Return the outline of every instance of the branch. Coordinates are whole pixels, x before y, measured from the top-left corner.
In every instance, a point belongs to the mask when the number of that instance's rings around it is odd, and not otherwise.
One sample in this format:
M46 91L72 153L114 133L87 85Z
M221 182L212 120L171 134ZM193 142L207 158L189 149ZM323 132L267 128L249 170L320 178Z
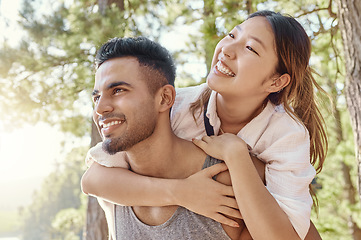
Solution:
M332 6L333 0L329 0L329 3L327 7L320 8L316 8L310 11L304 12L296 17L297 18L308 15L309 14L310 14L321 11L327 10L331 18L337 18L337 14L332 11Z
M326 8L316 8L310 11L304 12L301 14L295 17L295 18L299 18L303 16L304 16L317 12L325 10L329 10L328 7Z

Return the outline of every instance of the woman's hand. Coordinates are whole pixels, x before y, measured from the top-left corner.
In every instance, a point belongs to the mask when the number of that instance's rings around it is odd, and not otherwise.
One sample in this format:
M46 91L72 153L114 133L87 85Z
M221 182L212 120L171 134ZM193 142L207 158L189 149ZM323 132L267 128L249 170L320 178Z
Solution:
M184 180L180 180L177 190L177 198L180 205L194 212L212 219L218 222L234 227L239 227L238 223L229 217L238 218L242 218L242 217L238 209L237 203L234 197L234 193L232 187L216 181L212 177L220 173L224 173L230 175L226 172L227 167L224 163L220 163L207 168L190 176Z
M201 139L192 139L193 143L204 151L209 155L215 158L226 161L228 155L238 152L246 153L248 154L247 144L240 138L236 134L225 133L219 136L205 136Z

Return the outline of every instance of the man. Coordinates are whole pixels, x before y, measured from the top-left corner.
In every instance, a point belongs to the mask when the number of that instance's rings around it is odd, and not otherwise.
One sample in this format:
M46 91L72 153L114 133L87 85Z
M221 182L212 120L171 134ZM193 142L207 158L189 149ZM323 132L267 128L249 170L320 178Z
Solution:
M110 155L121 151L125 152L125 157L120 159L118 165L126 167L139 174L159 178L184 179L203 169L220 161L207 157L205 153L189 142L175 136L170 126L169 113L175 98L175 91L173 86L175 71L170 55L165 49L145 38L136 38L134 39L114 39L102 46L97 55L97 69L93 97L95 105L94 112L94 120L103 138L103 147ZM106 202L100 201L107 217L110 235L114 239L246 239L247 231L243 231L243 222L238 219L237 221L241 227L230 227L219 223L178 206L154 207L133 207L115 206ZM217 175L217 181L230 185L229 176L225 171Z

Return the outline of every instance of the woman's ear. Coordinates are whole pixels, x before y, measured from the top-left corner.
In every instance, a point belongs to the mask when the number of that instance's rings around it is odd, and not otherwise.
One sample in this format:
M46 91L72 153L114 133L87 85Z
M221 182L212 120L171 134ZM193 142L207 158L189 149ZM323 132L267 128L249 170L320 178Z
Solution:
M290 82L290 76L287 72L279 77L273 80L272 84L269 86L268 90L270 93L274 92L278 92L283 90Z
M160 90L160 94L159 111L162 112L163 112L170 109L173 105L175 100L176 94L175 88L172 86L168 84L166 85L164 85Z

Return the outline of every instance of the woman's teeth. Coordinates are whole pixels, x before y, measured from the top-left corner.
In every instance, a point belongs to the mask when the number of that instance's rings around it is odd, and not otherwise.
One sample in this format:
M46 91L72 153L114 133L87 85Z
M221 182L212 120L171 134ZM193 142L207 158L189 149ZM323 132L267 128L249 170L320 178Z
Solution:
M235 77L235 73L233 73L230 69L225 66L219 61L218 61L216 65L217 70L222 73L226 75L231 77Z

